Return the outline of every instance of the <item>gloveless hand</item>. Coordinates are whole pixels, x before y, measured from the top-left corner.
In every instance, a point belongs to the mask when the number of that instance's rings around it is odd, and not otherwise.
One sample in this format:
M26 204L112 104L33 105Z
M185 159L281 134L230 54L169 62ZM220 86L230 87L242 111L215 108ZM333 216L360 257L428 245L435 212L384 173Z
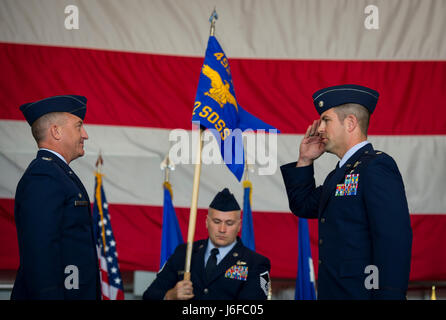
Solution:
M312 164L314 160L318 158L324 153L325 147L324 143L322 142L322 138L318 131L319 126L321 120L315 120L308 128L302 141L301 142L299 150L299 157L297 167L307 166Z

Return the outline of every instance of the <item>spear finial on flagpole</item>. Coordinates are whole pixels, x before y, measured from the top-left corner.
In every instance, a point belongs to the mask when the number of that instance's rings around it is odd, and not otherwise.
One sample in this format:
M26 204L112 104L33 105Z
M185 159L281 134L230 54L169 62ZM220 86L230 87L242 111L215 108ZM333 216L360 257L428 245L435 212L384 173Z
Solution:
M164 159L161 163L160 166L161 170L164 170L165 176L164 182L169 182L169 172L175 170L175 165L170 159L168 154L167 154Z
M216 11L216 10L215 6L214 9L209 19L210 24L211 22L210 32L210 36L214 36L215 32L215 22L218 18L218 15Z
M246 156L245 158L245 167L244 176L243 180L245 181L249 180L249 175L250 171L252 174L254 171L254 165L249 163L248 162Z
M244 162L245 166L244 171L244 175L243 180L245 181L249 181L249 175L250 171L252 174L254 171L254 164L248 162L248 155L247 140L243 140L244 149L243 147L244 153Z
M103 164L102 152L103 151L99 150L99 153L96 163L97 172L100 173L101 173L101 169Z

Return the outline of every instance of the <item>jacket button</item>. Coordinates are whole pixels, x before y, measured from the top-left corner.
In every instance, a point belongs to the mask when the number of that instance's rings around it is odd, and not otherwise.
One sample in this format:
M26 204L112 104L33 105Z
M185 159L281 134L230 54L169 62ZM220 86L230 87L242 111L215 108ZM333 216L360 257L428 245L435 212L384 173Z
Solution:
M322 245L323 244L323 240L321 239L319 239L319 244Z
M325 218L321 218L320 221L321 223L325 223Z
M323 262L319 259L318 262L319 265Z
M206 288L203 290L204 294L208 294L209 290Z

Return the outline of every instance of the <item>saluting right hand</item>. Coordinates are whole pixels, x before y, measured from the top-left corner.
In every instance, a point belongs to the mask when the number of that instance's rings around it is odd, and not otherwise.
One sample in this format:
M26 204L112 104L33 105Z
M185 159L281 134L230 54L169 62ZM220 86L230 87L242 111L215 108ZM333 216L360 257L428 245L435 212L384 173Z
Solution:
M308 128L302 141L301 142L299 150L299 157L297 167L301 167L311 165L313 161L320 157L324 152L325 145L322 142L322 138L319 133L318 130L321 120L315 120Z

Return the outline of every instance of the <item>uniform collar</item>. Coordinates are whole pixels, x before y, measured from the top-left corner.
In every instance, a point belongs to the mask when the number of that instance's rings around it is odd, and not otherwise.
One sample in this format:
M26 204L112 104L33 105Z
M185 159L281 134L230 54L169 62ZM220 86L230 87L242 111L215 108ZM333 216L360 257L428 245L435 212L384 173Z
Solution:
M360 149L364 146L370 143L371 142L365 141L364 141L357 144L348 150L340 161L339 164L339 168L343 166L350 158L352 156Z
M219 252L219 253L217 256L217 264L230 252L237 243L237 238L234 242L226 246L218 248ZM208 258L209 258L211 250L217 247L215 247L210 239L208 239L207 246L204 258L205 258L205 265L206 263Z
M64 157L57 152L46 148L39 148L39 151L47 151L52 153L62 160L64 163L68 165L67 161L64 158Z

